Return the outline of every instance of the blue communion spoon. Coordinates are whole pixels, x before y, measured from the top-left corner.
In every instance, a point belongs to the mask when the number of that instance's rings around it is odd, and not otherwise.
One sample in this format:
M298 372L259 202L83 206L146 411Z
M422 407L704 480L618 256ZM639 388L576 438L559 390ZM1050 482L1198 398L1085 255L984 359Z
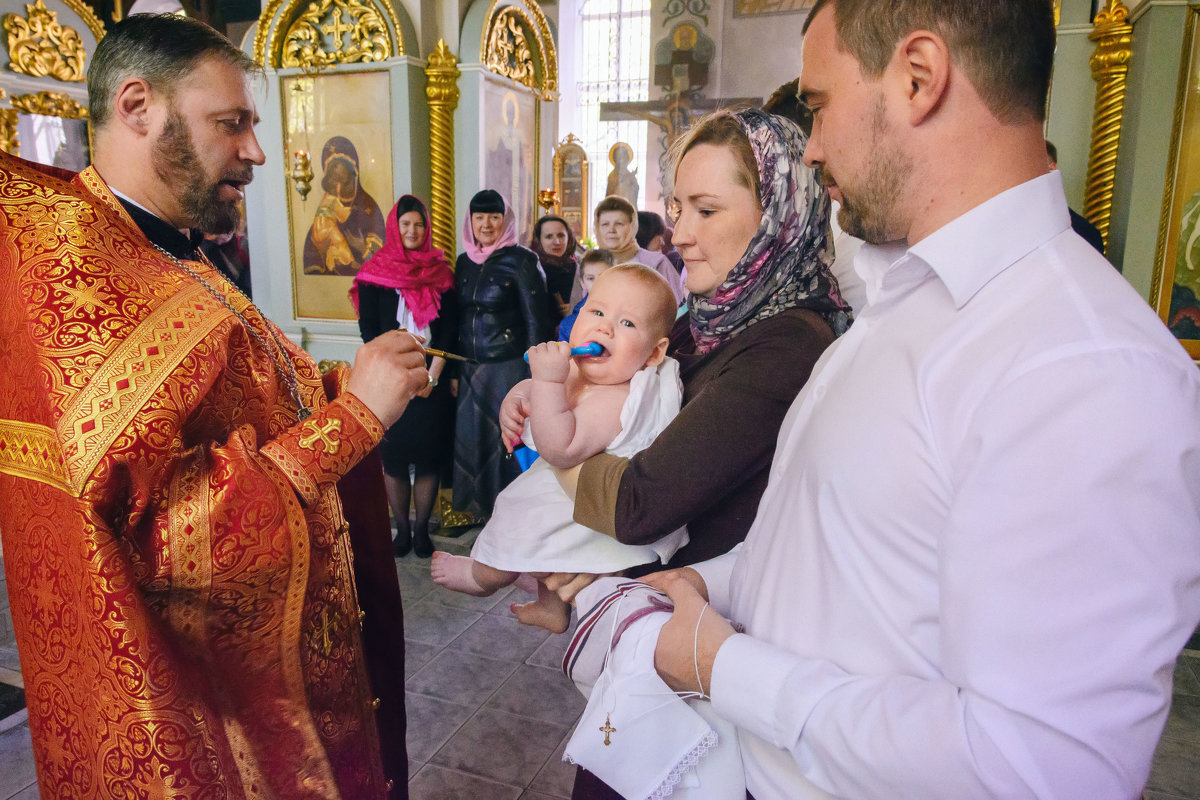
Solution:
M588 342L586 344L572 348L569 354L573 357L580 356L589 356L587 357L598 356L604 352L603 346L595 342ZM527 363L529 360L527 352L523 358Z

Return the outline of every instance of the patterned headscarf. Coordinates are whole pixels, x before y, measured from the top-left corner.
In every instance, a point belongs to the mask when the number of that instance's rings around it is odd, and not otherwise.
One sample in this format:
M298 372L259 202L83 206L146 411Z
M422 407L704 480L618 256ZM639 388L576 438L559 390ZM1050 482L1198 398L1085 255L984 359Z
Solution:
M747 135L759 169L763 212L758 230L740 260L710 298L691 294L688 299L689 319L698 351L706 354L751 325L790 308L803 307L821 314L839 336L850 326L850 308L843 299L830 269L833 255L829 198L813 171L801 162L807 139L797 124L754 108L730 114Z
M399 290L418 328L423 328L438 316L442 293L454 285L453 273L443 250L432 246L431 229L428 213L423 203L413 195L404 195L397 201L386 221L386 240L384 246L365 262L355 278L349 293L355 311L359 310L358 289L360 282ZM400 232L398 218L408 211L418 211L424 220L425 232L421 245L415 251L405 248Z

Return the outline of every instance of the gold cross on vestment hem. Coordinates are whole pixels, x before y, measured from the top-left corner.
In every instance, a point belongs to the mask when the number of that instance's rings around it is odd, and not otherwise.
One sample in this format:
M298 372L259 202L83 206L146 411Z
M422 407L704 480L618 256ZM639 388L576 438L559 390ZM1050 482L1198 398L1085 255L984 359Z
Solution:
M342 425L340 419L326 419L323 424L313 420L305 422L302 429L304 433L300 439L300 446L315 451L317 442L323 443L326 452L332 455L337 453L340 447L340 442L332 436L341 430Z
M336 620L327 606L321 612L312 631L312 643L314 648L327 658L333 649L333 631L336 626Z

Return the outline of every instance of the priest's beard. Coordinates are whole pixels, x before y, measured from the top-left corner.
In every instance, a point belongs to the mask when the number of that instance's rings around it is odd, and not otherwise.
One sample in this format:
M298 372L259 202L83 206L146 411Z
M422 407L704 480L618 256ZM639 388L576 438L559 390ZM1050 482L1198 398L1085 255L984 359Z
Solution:
M191 226L206 233L220 234L234 231L240 221L237 199L226 201L220 199L219 192L223 181L230 180L248 182L252 177L252 167L248 165L242 169L230 172L211 180L200 161L185 121L176 110L171 109L163 130L154 145L151 157L152 166L159 179L176 190L176 199Z
M882 95L877 101L871 123L870 159L866 166L864 175L849 186L839 180L838 185L843 198L837 219L842 231L873 244L881 244L901 237L902 222L899 210L901 194L912 172L912 159L888 138L891 132L886 120L886 107Z

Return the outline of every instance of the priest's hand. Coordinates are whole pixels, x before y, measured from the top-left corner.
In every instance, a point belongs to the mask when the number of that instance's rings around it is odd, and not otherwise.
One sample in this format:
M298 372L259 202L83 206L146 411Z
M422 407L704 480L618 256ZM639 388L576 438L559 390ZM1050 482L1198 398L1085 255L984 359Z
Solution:
M686 568L654 574L642 580L666 593L675 606L672 615L661 629L655 653L655 667L661 678L675 691L710 693L712 669L719 648L735 631L728 621L707 605L705 584L697 571Z
M418 339L406 331L394 330L385 333L358 348L347 388L380 420L385 428L391 426L402 414L411 399L421 390L429 385L424 349Z

